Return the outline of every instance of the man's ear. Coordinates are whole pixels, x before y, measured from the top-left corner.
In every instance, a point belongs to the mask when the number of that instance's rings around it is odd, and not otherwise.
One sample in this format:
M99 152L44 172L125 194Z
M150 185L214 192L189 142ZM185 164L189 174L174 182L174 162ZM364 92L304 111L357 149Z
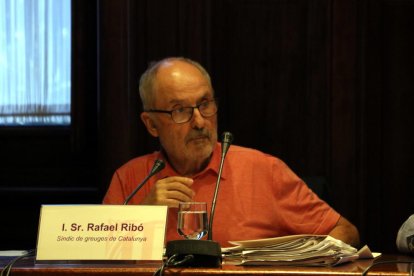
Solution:
M150 115L150 114L146 112L142 112L140 116L147 129L147 130L152 136L157 137L159 136L157 128L155 123L153 119Z

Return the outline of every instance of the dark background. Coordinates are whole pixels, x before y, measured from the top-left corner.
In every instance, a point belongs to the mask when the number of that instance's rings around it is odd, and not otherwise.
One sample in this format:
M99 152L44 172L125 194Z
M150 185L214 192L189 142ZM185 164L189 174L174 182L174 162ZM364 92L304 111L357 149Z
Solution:
M301 177L321 177L327 181L332 205L360 229L363 244L368 244L373 251L396 252L395 239L399 227L414 211L413 133L414 75L414 0L138 0L107 0L93 1L73 0L72 126L68 127L21 128L0 126L0 190L2 222L0 228L0 249L22 249L35 247L40 204L100 203L114 170L131 158L157 149L157 144L146 132L138 117L142 107L138 95L138 79L149 62L168 56L185 56L198 61L210 72L217 95L220 99L219 131L228 130L234 134L236 144L256 148L280 157Z

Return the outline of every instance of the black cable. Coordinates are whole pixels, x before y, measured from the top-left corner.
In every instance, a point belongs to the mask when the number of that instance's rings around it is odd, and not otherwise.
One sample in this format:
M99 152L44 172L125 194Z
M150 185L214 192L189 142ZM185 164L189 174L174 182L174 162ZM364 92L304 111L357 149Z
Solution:
M177 267L187 263L188 262L192 261L194 259L194 255L190 254L186 255L180 260L175 260L179 257L181 257L182 256L178 254L174 254L166 260L158 270L154 272L153 276L162 276L164 272L165 268L170 267Z
M26 253L22 255L12 259L3 269L0 274L0 276L9 276L12 268L16 262L24 258L28 257L33 256L36 254L36 250L34 249L27 251Z
M180 255L178 255L174 258L173 257L171 261L169 265L167 262L167 267L178 267L191 261L194 259L194 255L190 254L186 255L185 255L183 259L179 260L174 260ZM173 254L172 258L173 256L174 256Z
M377 265L382 264L395 264L402 263L411 264L410 276L413 276L412 265L414 263L414 259L413 261L402 261L394 260L391 260L387 261L381 261L375 262L373 263L369 266L362 272L362 276L366 276L370 269Z
M166 262L163 262L163 263L160 268L155 271L153 275L154 276L162 276L165 268Z

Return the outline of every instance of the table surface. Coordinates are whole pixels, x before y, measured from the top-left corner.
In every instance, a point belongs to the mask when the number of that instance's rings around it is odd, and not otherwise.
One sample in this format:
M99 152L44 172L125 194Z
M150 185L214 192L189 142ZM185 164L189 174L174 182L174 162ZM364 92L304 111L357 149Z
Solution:
M355 261L333 267L311 267L289 266L239 266L223 264L221 268L166 268L163 275L265 275L361 275L364 270L374 263L396 261L393 263L379 264L372 267L369 271L368 275L410 275L410 269L414 268L413 264L402 263L410 261L414 263L414 256L406 255L384 255L375 259L363 260ZM10 275L94 275L152 275L160 267L161 262L113 263L109 262L95 264L88 263L80 264L36 264L33 256L19 260L13 267ZM3 257L0 260L0 267L4 267L11 259Z

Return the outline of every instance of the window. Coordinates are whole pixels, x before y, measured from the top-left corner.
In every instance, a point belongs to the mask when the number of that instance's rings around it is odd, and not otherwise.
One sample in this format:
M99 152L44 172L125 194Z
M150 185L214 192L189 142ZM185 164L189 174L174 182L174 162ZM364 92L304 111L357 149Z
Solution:
M0 125L70 125L71 72L71 0L0 0Z

